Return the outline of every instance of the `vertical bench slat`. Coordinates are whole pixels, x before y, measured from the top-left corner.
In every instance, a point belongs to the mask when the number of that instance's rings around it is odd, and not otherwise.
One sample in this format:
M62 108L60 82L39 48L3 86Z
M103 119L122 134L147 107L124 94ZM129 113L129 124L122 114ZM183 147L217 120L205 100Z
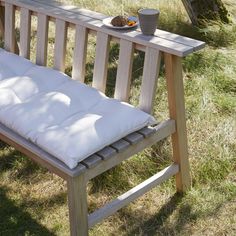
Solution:
M159 73L161 59L161 55L160 51L152 48L147 47L149 48L146 49L144 65L142 82L141 89L139 104L140 109L148 113L152 113L153 103L155 96L156 88L157 84L157 80Z
M47 16L43 14L39 13L38 16L37 35L37 41L36 64L40 65L45 66L47 61L47 55L48 37L48 16Z
M96 53L95 60L93 77L93 81L92 86L99 90L103 92L105 92L107 76L108 59L109 51L110 38L107 34L100 32L97 33Z
M21 10L20 27L20 56L22 56L28 59L30 58L30 41L31 23L31 14L29 10L25 8L22 8Z
M73 62L72 78L75 80L79 80L80 82L84 82L85 76L86 56L87 50L88 30L84 26L76 25L75 45L74 51Z
M54 69L56 69L64 72L65 68L65 62L66 48L67 30L67 25L65 21L58 19L56 19L56 31L55 38L54 57Z
M133 61L133 57L134 51L133 43L129 41L121 39L120 42L119 62L117 71L116 84L115 89L115 93L114 97L119 100L127 102L129 98L131 79Z
M4 46L6 50L11 52L15 52L15 9L13 5L6 2L5 3L5 40L5 44Z

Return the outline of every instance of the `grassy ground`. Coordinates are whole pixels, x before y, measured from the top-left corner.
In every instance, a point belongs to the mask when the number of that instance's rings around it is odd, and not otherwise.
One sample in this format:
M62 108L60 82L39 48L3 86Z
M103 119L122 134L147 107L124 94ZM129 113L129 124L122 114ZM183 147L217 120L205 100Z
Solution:
M151 1L123 1L123 9L118 1L90 0L74 0L67 3L75 3L86 8L112 15L118 14L123 11L133 15L140 7L148 7L161 8L160 28L207 41L206 49L184 59L184 75L189 151L192 176L192 187L183 197L175 193L174 180L169 181L151 191L138 200L131 204L92 229L89 234L96 236L105 235L236 235L236 70L236 23L227 26L217 23L203 29L194 28L188 24L186 15L180 1ZM1 143L0 160L0 236L23 235L68 235L68 217L65 182L59 178L36 165L9 146ZM89 197L89 210L92 211L114 197L138 183L168 164L171 154L169 139L136 156L130 160L89 183L88 187ZM156 100L155 113L156 117L165 117L167 113L165 83L161 76ZM133 76L132 102L136 102L138 88L140 84L140 73L143 61L143 54L136 54ZM118 49L113 45L109 67L110 85L114 83L114 73L116 68ZM87 80L91 79L93 56L93 45L89 49ZM234 0L224 1L232 14L236 11ZM71 72L69 66L66 71Z

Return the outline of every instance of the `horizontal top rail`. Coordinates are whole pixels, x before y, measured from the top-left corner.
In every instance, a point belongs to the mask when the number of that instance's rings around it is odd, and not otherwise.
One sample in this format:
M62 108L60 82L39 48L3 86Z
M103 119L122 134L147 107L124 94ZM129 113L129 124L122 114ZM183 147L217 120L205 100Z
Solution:
M143 46L148 47L154 48L163 52L169 53L180 57L184 57L193 52L201 49L205 46L204 42L192 39L174 34L161 30L156 30L155 34L152 36L143 35L138 27L136 30L116 30L110 29L104 26L101 20L107 17L102 14L87 10L83 9L78 9L77 7L64 5L53 0L45 1L47 0L2 0L0 1L3 5L5 2L10 3L18 7L26 8L33 12L44 14L52 18L60 19L75 25L80 25L92 30L102 32L114 37L127 40Z
M154 34L154 36L168 40L188 46L193 47L193 51L196 51L202 49L205 45L205 43L201 41L182 36L174 33L171 33L167 31L157 29ZM61 9L65 9L68 11L78 14L90 17L98 20L102 20L108 17L108 16L101 13L95 12L87 9L83 9L73 6L67 6L60 2L58 2L54 0L33 0L33 1L46 4L46 5L56 7ZM137 31L141 31L138 27Z

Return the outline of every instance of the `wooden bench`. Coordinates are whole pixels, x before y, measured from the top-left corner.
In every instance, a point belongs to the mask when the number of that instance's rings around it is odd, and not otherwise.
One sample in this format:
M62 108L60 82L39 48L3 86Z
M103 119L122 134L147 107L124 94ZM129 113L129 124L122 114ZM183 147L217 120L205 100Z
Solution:
M38 163L67 181L71 235L88 235L88 228L93 226L157 185L175 175L177 191L184 192L190 185L191 181L189 167L187 143L182 67L181 58L205 47L203 42L184 37L157 29L154 36L144 36L139 29L127 31L116 31L104 27L102 21L107 16L84 9L70 8L54 1L38 0L0 0L0 11L1 15L0 28L1 32L4 37L4 46L7 51L17 53L17 44L15 38L15 12L20 11L20 30L19 55L28 59L30 55L30 44L31 16L37 16L37 41L36 64L45 66L47 61L47 53L49 21L53 22L56 28L54 58L54 69L65 71L65 57L68 27L75 29L75 40L72 70L72 78L84 82L85 76L85 67L88 39L88 34L96 35L96 52L92 86L105 93L107 78L108 56L111 40L120 44L119 57L114 96L117 99L128 102L130 94L131 75L134 53L134 49L145 52L145 57L139 102L139 108L148 113L152 113L153 101L155 96L161 60L163 56L165 67L165 75L167 83L169 114L169 119L161 122L154 127L146 127L125 137L85 159L76 168L71 169L57 159L0 123L0 139L14 147L31 158ZM168 136L172 137L173 155L173 163L150 178L88 216L86 185L88 181L115 166L126 159Z

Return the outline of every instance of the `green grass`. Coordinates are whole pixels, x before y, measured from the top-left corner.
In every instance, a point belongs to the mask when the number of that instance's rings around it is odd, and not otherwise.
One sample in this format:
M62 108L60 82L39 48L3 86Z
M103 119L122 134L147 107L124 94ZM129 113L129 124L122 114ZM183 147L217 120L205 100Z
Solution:
M161 9L160 28L198 39L204 40L208 43L205 49L184 59L184 80L186 104L186 111L192 182L192 188L183 196L175 194L175 185L174 180L170 180L152 190L147 194L90 230L90 234L95 236L124 235L236 235L236 41L236 24L226 25L212 22L207 28L197 28L190 25L180 1L137 1L125 0L124 5L124 13L135 14L140 7L152 7ZM68 235L68 215L66 195L66 185L64 181L38 166L7 145L1 143L0 160L0 235ZM92 211L169 164L171 156L170 140L165 140L90 182L88 186L89 211ZM111 15L122 13L122 8L118 1L92 0L76 0L63 2L74 4ZM166 85L162 72L159 82L155 103L154 113L157 118L165 118L168 113L166 106ZM131 100L133 104L137 103L138 93L143 63L143 54L136 52L134 63ZM118 57L118 47L113 44L109 62L109 88L106 92L112 95ZM93 66L95 40L91 36L88 56L86 82L91 82ZM236 7L233 0L225 0L226 4L232 15L235 20ZM71 69L70 65L72 49L68 49L67 64L66 72L70 73ZM50 37L49 52L52 52L53 33ZM36 47L34 42L31 47Z

